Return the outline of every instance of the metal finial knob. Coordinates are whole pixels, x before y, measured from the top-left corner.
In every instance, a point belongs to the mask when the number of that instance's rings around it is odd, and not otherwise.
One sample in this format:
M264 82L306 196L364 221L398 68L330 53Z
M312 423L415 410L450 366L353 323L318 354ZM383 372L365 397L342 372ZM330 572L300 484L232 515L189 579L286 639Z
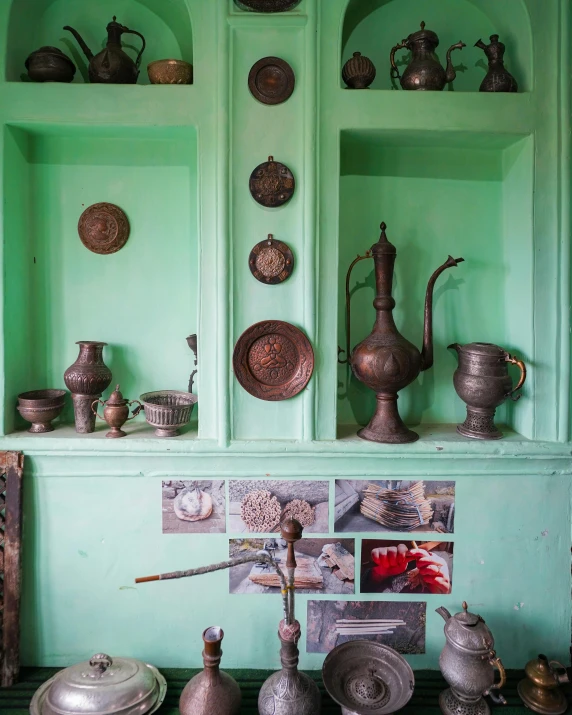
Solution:
M463 601L462 606L463 610L466 611L468 610L468 605L466 601Z
M422 32L425 28L426 24L423 20L420 25Z

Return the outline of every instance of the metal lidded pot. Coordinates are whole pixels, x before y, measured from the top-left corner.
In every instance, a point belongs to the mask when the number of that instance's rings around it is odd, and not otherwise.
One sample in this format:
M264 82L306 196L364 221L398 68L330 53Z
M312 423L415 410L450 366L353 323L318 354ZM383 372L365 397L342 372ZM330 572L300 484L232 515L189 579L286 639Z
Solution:
M105 654L96 654L89 661L76 664L61 671L41 686L34 695L30 707L30 715L150 715L156 711L164 701L167 688L165 679L154 666L129 658L112 658Z

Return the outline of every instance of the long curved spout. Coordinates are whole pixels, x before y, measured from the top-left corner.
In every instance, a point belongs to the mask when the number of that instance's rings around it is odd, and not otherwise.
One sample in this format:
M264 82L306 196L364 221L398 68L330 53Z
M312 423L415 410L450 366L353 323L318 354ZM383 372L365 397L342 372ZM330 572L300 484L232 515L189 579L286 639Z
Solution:
M70 26L64 26L63 29L72 33L77 41L89 62L94 57L93 53L86 44L82 37L75 29Z
M434 360L433 355L433 333L432 329L433 313L433 292L436 281L442 272L448 268L455 267L465 259L461 258L454 258L450 255L446 262L435 271L429 280L426 293L424 317L424 328L423 345L421 353L421 372L431 368Z

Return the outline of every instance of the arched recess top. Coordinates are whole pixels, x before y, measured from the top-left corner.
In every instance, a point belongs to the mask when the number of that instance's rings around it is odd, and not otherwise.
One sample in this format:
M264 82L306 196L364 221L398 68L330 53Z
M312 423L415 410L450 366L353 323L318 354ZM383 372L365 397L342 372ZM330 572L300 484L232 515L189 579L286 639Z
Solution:
M105 28L115 14L118 21L145 36L147 47L142 59L139 83L148 83L146 65L152 60L172 58L193 62L193 37L190 11L186 0L98 0L92 3L81 0L12 0L6 31L6 80L19 81L25 73L24 62L29 53L43 45L52 45L58 47L73 59L78 68L74 82L87 82L87 61L71 34L62 29L64 25L70 25L79 31L92 51L96 53L104 47L107 35ZM124 38L128 54L134 57L139 45L138 37L125 34Z
M517 77L520 91L531 91L533 82L533 53L531 23L526 0L428 0L347 0L343 23L341 55L343 64L356 50L371 57L378 70L378 78L372 88L389 88L389 53L392 47L409 34L419 29L419 24L422 20L439 35L441 41L438 52L441 57L449 45L459 40L465 41L467 47L453 56L456 63L463 66L454 88L468 91L477 90L484 75L486 63L483 53L472 45L480 38L487 41L490 34L497 33L507 47L506 58L507 68Z

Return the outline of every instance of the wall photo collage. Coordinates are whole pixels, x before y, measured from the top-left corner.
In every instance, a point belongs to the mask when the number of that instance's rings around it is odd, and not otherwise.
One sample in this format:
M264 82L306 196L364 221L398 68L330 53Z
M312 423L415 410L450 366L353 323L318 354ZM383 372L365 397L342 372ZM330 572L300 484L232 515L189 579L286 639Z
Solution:
M404 654L425 654L426 596L452 594L453 574L455 503L455 481L337 479L334 483L316 480L254 479L164 480L161 488L162 530L164 534L229 534L228 553L220 556L240 562L229 570L229 593L245 595L281 594L280 576L268 560L268 556L286 572L288 544L280 532L280 524L291 516L303 525L303 537L294 543L296 566L294 585L297 595L321 595L328 598L307 600L306 650L310 653L327 653L342 643L357 639L378 641ZM395 595L410 597L395 601Z

